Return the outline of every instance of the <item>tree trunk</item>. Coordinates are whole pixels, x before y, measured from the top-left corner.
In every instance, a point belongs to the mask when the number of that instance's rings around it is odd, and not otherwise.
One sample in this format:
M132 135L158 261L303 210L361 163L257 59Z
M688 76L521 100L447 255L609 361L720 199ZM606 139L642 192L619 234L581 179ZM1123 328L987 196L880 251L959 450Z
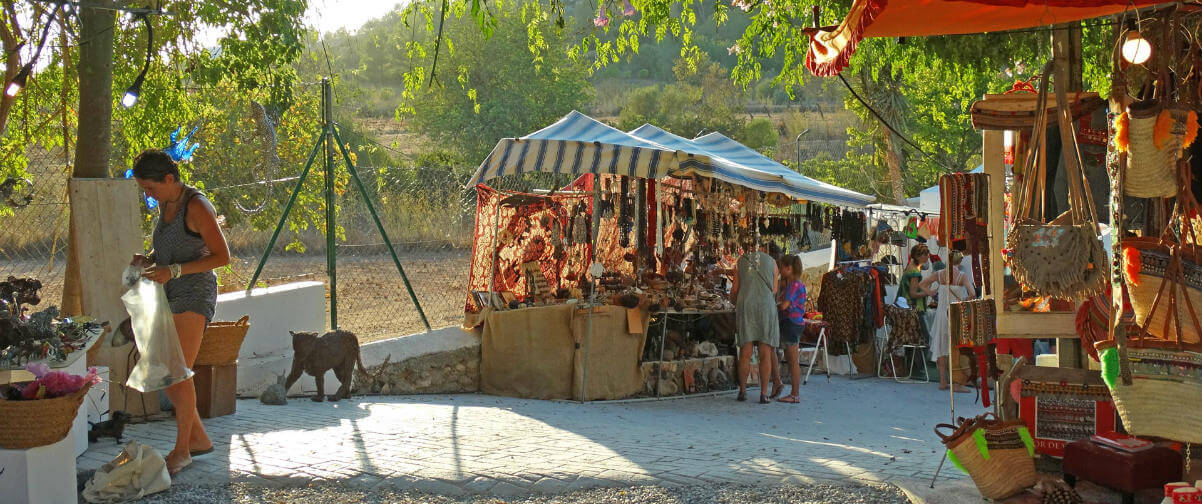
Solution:
M905 201L904 185L902 175L900 155L895 147L895 142L894 135L882 122L882 128L884 135L885 151L886 162L888 169L889 181L893 192L894 204L901 204Z
M109 176L109 163L111 152L112 76L115 21L115 12L107 9L83 8L78 12L81 22L78 71L79 81L79 119L74 171L73 176L80 178L105 178ZM69 234L68 254L62 306L63 312L67 314L77 314L81 311L82 297L77 256L76 234L72 224ZM98 4L102 6L116 6L112 0L99 0Z

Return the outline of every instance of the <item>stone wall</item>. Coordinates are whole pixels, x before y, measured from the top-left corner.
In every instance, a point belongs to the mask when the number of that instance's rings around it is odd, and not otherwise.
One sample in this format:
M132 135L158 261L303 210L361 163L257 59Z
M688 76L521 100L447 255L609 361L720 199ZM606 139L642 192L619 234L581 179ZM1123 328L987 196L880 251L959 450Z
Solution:
M735 356L721 356L687 359L671 361L654 361L644 362L641 367L645 394L649 396L666 396L734 389ZM659 393L656 393L656 371L662 369L658 383ZM686 371L690 374L691 378L686 378Z
M478 392L480 380L480 348L478 344L446 351L432 353L411 357L399 362L389 362L375 366L368 366L368 376L356 372L356 382L359 386L359 392L390 395Z

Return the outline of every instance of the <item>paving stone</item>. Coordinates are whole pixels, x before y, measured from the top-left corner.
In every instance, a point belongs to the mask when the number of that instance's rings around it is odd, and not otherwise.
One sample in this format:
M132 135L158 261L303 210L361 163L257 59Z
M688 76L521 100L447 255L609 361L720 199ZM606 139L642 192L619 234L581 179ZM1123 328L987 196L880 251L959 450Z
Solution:
M726 396L657 402L584 404L522 400L478 395L362 398L354 402L335 405L294 401L283 407L269 407L252 400L239 401L237 414L204 422L217 450L180 475L180 481L234 480L266 485L327 481L356 488L389 486L449 495L538 491L549 493L600 486L675 485L703 482L885 482L906 478L931 479L943 449L930 430L946 416L946 398L933 386L898 385L886 380L836 380L807 388L806 408L762 407L734 401ZM166 454L174 443L174 424L171 420L130 425L125 438L147 443ZM121 445L104 442L93 444L77 465L80 470L94 469L120 453ZM962 480L965 476L945 467L940 479ZM904 447L914 454L889 460Z

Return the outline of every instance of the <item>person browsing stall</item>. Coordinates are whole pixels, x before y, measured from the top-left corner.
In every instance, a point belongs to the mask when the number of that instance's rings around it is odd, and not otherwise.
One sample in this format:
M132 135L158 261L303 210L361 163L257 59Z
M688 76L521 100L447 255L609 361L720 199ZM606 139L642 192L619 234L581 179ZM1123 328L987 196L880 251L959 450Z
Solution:
M798 403L800 382L799 344L804 328L805 305L807 296L805 285L801 280L802 264L799 255L786 255L781 258L779 265L782 287L782 295L777 307L779 311L780 343L784 349L786 362L789 367L791 382L790 394L778 401L786 403ZM779 392L774 390L774 395Z
M745 401L752 349L758 347L760 379L760 404L770 403L765 385L771 378L771 361L775 355L774 349L779 343L779 324L777 319L775 297L778 286L778 279L775 262L761 247L757 247L754 240L749 237L743 242L744 254L738 259L732 284L731 297L736 306L736 319L737 341L740 348L738 374L739 393L736 400Z
M135 255L131 264L145 268L144 277L164 285L180 343L187 366L192 369L198 353L205 328L214 316L217 293L217 279L213 271L230 263L230 254L226 240L219 226L215 209L208 199L195 188L185 185L181 180L177 163L163 150L146 150L134 159L133 176L144 192L159 201L160 214L152 234L153 252L147 255ZM192 463L192 456L212 452L213 445L202 424L197 409L196 390L191 378L167 388L166 393L174 408L177 427L176 447L166 456L167 471L173 475Z

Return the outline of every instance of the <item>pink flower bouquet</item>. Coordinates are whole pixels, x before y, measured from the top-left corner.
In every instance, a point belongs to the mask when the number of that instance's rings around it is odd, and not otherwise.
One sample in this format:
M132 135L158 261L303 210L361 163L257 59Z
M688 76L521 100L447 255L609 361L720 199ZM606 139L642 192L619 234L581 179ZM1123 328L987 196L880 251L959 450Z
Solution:
M21 389L20 400L50 399L74 394L86 386L98 384L100 380L96 368L89 368L87 375L79 376L59 371L53 371L44 363L36 363L26 366L27 370L35 375L35 380L27 384Z

